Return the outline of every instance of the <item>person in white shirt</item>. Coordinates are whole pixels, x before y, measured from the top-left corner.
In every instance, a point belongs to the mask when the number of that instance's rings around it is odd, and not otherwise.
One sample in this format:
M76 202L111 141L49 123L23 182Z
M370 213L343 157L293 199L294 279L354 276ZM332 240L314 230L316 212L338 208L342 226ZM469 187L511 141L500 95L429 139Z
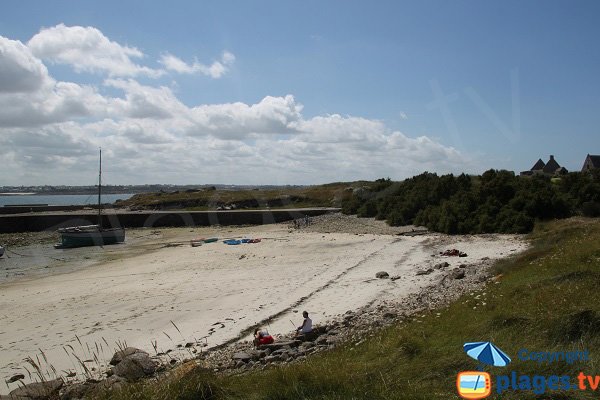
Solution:
M297 335L304 334L306 334L312 332L312 321L309 317L309 315L307 311L303 311L303 318L304 316L303 324L299 327L297 329Z

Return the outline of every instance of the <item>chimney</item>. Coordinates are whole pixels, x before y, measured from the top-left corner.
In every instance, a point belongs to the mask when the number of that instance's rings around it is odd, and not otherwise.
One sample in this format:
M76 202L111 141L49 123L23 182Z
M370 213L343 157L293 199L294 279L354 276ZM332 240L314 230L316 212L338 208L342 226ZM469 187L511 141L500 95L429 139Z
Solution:
M550 160L554 160L554 155L550 155Z

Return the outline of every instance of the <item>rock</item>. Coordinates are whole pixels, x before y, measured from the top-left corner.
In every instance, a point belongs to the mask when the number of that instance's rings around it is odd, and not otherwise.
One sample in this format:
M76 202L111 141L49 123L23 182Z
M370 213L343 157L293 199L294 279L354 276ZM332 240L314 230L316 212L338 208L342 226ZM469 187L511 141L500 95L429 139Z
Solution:
M388 319L393 319L397 317L397 314L392 312L387 312L383 314L383 318Z
M455 279L462 279L465 277L465 273L464 269L460 269L456 268L457 269L452 270L451 277Z
M465 268L468 266L465 264L461 264L460 263L459 268Z
M323 336L319 336L315 341L315 345L323 345L328 343L328 336L326 335L321 335Z
M63 392L61 396L61 400L72 400L83 399L86 395L88 393L95 388L96 384L85 382L87 383L81 383L68 386Z
M297 336L298 339L303 342L309 341L313 341L320 335L314 330L312 331L307 333L301 334Z
M417 276L422 275L427 275L431 274L434 270L433 268L429 268L425 270L420 270L416 272L416 274Z
M115 390L119 389L126 383L126 379L122 377L114 375L110 377L100 382L100 383L96 386L102 390Z
M324 326L319 326L313 327L313 331L312 332L319 335L327 332L329 328L328 326L322 325Z
M267 356L268 356L270 351L266 350L262 350L258 352L258 358L261 359Z
M279 361L279 356L268 356L263 359L263 360L265 363L269 363Z
M140 353L135 353L126 357L113 368L114 375L127 379L129 381L136 381L144 377L153 375L156 371L157 367L157 363L153 360L150 357L147 353L144 352Z
M298 348L303 349L307 349L311 348L315 346L315 343L313 342L305 342Z
M396 276L392 276L390 279L391 281L395 281L396 280L401 279L401 276L397 275Z
M25 378L26 377L22 374L18 374L14 375L9 379L5 382L9 383L13 383L17 381Z
M240 368L244 366L246 363L244 361L240 360L238 360L234 367L236 368Z
M120 363L123 359L129 356L138 353L140 353L149 354L144 351L133 347L128 347L124 349L116 352L113 356L110 361L110 365L116 365Z
M252 358L253 357L249 354L245 352L237 352L231 357L235 360L241 361L245 363L246 362L250 361Z
M195 344L191 342L189 342L185 344L185 348L189 348L193 346Z
M434 269L440 269L447 268L450 264L447 262L441 262L443 263L439 263L434 266Z
M383 271L380 271L375 274L376 278L383 279L389 278L389 274L387 272Z
M28 384L14 390L9 393L9 397L12 396L12 398L19 399L21 398L29 400L43 400L57 398L60 390L64 386L64 381L61 379L57 379L49 381Z
M301 340L291 340L289 341L284 341L276 342L271 344L259 345L257 348L260 350L264 350L268 349L272 351L274 351L283 348L287 346L290 348L298 347L302 342Z

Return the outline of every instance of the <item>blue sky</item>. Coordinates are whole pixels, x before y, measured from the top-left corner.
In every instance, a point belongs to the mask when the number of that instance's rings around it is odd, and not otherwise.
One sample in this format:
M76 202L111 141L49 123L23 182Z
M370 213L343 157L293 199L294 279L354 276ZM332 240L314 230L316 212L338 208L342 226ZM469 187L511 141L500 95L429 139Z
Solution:
M514 1L491 2L459 1L388 2L330 1L281 2L275 1L170 2L162 5L139 1L65 2L4 2L0 23L0 37L4 42L0 73L0 105L10 105L10 111L0 112L0 153L10 166L0 172L0 184L90 184L94 155L98 146L107 149L108 177L111 183L316 183L338 180L372 179L383 176L399 179L424 171L480 173L489 168L528 169L538 159L552 154L570 170L579 170L587 153L600 154L600 79L600 51L597 43L600 2ZM34 69L40 86L12 87Z

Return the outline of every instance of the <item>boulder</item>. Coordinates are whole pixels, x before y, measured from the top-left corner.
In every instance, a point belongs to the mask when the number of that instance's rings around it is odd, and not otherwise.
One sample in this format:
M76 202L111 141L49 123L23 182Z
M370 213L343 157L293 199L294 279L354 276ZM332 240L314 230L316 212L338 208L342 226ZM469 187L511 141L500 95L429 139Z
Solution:
M71 385L67 387L64 391L61 396L61 400L74 400L81 399L85 398L86 394L95 388L96 384L86 382L84 383L80 383Z
M100 383L96 386L102 390L114 390L119 389L126 383L126 379L122 377L114 375L110 377L100 382Z
M439 263L434 266L434 269L440 269L447 268L450 264L447 262L441 262L443 263Z
M261 359L269 355L270 354L270 350L264 349L266 350L262 350L258 351L258 358Z
M451 274L452 278L457 279L462 279L465 277L465 273L464 269L459 269L457 268L453 270Z
M114 375L127 379L129 381L136 381L144 377L151 376L156 372L157 367L157 363L153 360L150 357L146 352L132 354L126 357L113 368Z
M14 390L9 393L9 398L33 400L47 400L57 398L60 390L64 386L64 381L61 379L57 379L49 381L28 384Z
M315 344L318 345L323 345L328 343L328 336L326 335L321 335L323 336L319 336L315 341Z
M291 348L297 347L303 342L300 340L291 340L289 341L284 341L276 342L271 344L259 345L257 348L260 350L264 350L268 349L272 351L274 351L283 348L287 346Z
M315 343L313 342L305 342L298 348L301 349L307 349L311 348L315 346Z
M280 356L276 355L277 356L268 356L263 359L264 362L267 363L275 362L280 360Z
M144 351L133 347L128 347L124 349L117 351L113 356L110 361L110 365L114 366L118 364L125 358L129 356L138 353L140 353L149 354Z
M245 352L237 352L231 357L235 360L238 361L247 362L251 360L253 356Z
M427 275L431 274L434 270L433 268L429 268L425 270L420 270L416 272L416 274L417 276L422 275Z
M389 274L385 271L380 271L375 274L376 278L383 279L389 278Z

